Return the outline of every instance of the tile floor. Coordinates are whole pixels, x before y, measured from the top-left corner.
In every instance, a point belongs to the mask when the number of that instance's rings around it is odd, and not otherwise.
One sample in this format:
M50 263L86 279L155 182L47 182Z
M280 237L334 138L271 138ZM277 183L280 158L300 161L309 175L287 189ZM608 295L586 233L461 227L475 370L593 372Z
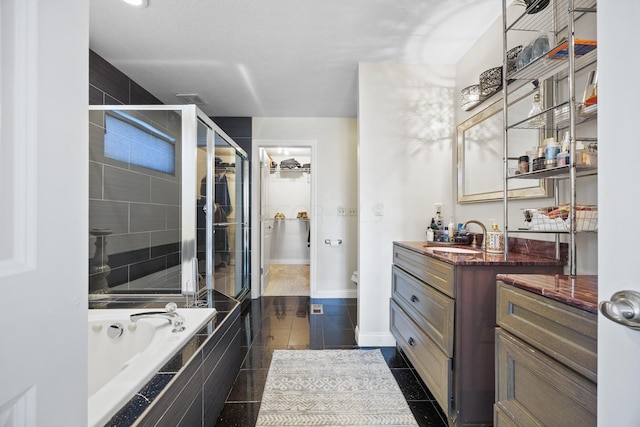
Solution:
M215 426L228 427L233 426L250 427L255 425L271 358L274 349L345 349L358 348L355 341L354 331L357 305L355 299L313 299L297 296L266 296L246 303L241 319L242 325L242 351L244 358L241 369ZM445 427L447 423L435 400L401 351L393 347L382 347L382 352L408 403L419 425ZM324 314L310 314L310 304L322 304Z
M269 266L270 272L270 280L263 293L264 296L277 296L281 295L294 296L306 296L310 295L310 264L272 264Z

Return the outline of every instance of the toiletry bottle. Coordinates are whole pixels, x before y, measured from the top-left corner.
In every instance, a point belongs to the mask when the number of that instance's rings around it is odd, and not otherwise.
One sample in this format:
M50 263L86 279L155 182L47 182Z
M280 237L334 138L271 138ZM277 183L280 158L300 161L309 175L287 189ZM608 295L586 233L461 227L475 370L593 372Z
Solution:
M584 93L583 99L583 103L585 107L589 107L593 105L597 104L597 84L598 74L597 70L592 70L589 74L587 80Z
M490 230L487 231L487 239L485 247L487 252L492 253L504 253L504 236L498 225L495 220L491 220L492 224Z
M427 237L427 241L429 242L433 242L434 240L434 229L430 227L428 228L426 233Z
M545 167L546 169L555 167L557 164L557 156L560 151L560 147L552 136L551 138L546 138L543 142L545 145Z
M454 225L453 218L452 218L448 225L448 236L450 239L453 238L455 229L453 228L455 227Z
M560 152L557 156L557 165L560 166L568 165L569 161L570 153L569 155L570 147L570 141L569 132L567 131L564 135L563 142L562 140Z
M544 124L545 120L545 116L541 115L542 111L542 104L540 95L541 94L537 93L534 95L532 108L529 113L527 117L533 118L531 123L536 126L540 126Z
M543 170L545 167L544 163L545 161L545 147L541 145L536 147L536 156L534 159L533 167L533 171Z

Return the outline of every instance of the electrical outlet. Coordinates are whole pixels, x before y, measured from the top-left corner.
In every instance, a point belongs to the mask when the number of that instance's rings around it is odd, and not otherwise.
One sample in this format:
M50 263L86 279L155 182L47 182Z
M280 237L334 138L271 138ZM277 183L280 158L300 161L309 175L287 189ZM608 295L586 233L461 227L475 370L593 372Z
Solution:
M346 215L349 216L356 216L357 214L357 209L355 208L347 208L346 211Z
M337 215L340 216L345 216L346 214L346 209L343 207L338 207L337 210Z

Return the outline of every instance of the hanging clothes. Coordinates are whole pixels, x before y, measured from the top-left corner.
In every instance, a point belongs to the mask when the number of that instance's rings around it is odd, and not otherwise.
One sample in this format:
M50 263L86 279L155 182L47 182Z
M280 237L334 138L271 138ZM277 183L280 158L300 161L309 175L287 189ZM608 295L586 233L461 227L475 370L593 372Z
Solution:
M228 229L228 225L215 225L218 224L223 224L228 222L228 216L232 211L227 179L224 173L216 173L214 180L213 227L213 244L214 258L213 263L215 268L223 268L230 264L231 259ZM207 192L206 185L206 177L202 179L200 188L201 196L198 203L200 212L206 203L206 196ZM216 157L216 167L220 166L218 159Z
M215 186L214 199L215 203L219 205L224 212L226 216L229 216L233 209L231 205L230 195L229 195L227 178L225 174L216 174L215 181Z

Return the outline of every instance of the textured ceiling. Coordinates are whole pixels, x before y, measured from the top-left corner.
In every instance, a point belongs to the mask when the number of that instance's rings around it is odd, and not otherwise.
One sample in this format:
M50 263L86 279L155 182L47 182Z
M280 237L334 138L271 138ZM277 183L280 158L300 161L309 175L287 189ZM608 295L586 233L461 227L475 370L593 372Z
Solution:
M167 104L183 103L174 95L181 93L197 93L204 102L201 108L211 116L295 117L355 117L357 113L357 66L359 62L454 64L501 13L501 0L149 0L148 8L138 9L116 0L90 0L90 48Z

